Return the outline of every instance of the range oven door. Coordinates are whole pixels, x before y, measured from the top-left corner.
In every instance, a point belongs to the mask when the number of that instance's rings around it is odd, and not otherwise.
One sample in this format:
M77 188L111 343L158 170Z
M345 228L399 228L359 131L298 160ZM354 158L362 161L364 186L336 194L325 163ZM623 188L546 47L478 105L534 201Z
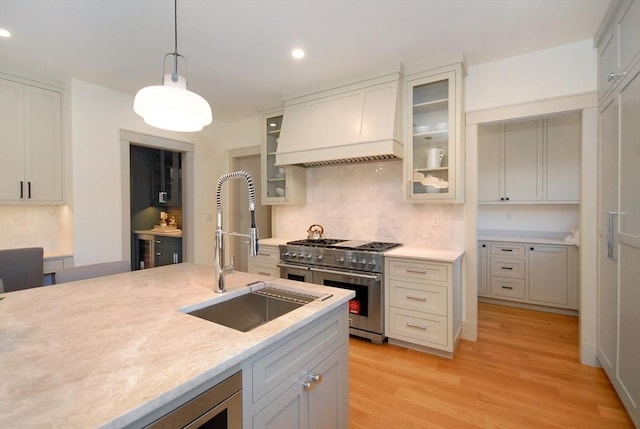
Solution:
M308 267L284 263L277 264L280 269L280 278L310 283L313 283L313 274Z
M381 274L369 274L312 267L313 276L313 283L331 287L353 290L357 294L349 303L350 333L359 336L371 339L375 343L381 344L384 339L384 316L383 283Z

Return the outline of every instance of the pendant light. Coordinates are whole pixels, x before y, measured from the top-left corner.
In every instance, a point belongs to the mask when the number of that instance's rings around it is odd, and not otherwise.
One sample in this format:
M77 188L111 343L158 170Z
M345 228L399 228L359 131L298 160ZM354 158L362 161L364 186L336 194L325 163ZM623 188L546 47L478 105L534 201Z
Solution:
M174 33L175 47L173 53L167 53L164 57L163 70L163 84L145 87L138 91L134 100L134 111L144 118L145 123L157 128L174 131L187 132L200 131L205 126L212 122L212 115L210 106L203 97L187 89L187 81L185 77L178 75L178 58L182 58L186 65L186 58L177 52L177 0L174 0ZM170 74L164 73L167 56L173 56L173 68Z

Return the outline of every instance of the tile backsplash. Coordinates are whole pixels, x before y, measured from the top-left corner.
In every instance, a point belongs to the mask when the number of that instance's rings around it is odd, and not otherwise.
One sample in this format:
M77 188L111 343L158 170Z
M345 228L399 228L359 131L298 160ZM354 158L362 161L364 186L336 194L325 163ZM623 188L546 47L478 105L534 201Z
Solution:
M405 245L454 250L464 249L464 206L460 204L425 203L417 204L402 202L402 161L395 160L383 162L307 168L307 205L285 206L273 206L274 228L273 237L298 239L306 237L306 231L311 224L317 223L323 225L326 238L338 238L379 241L399 242Z
M0 249L31 247L43 247L45 254L73 254L73 227L72 212L68 206L46 206L16 205L14 206L0 206L0 222L5 230L0 235Z

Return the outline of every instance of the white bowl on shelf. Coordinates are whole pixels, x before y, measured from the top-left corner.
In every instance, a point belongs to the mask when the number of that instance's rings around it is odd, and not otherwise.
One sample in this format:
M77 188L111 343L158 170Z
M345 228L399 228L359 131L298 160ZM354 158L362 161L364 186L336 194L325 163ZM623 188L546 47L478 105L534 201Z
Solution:
M415 133L425 133L430 131L431 130L431 126L429 125L417 125L419 126L414 126L414 129Z
M436 124L436 129L440 131L448 129L447 128L447 122L441 122Z
M285 190L282 188L276 188L275 191L278 196L283 197L285 196Z
M281 167L277 169L276 177L281 178L285 177L286 169L287 168Z

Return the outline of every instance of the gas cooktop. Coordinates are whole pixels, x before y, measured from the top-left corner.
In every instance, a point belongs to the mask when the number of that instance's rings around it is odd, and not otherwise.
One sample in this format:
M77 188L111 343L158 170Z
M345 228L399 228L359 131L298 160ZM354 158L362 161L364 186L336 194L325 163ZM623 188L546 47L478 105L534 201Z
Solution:
M293 245L339 249L348 250L353 250L375 252L382 252L401 245L400 243L378 242L337 239L330 239L306 239L287 242L287 245Z

